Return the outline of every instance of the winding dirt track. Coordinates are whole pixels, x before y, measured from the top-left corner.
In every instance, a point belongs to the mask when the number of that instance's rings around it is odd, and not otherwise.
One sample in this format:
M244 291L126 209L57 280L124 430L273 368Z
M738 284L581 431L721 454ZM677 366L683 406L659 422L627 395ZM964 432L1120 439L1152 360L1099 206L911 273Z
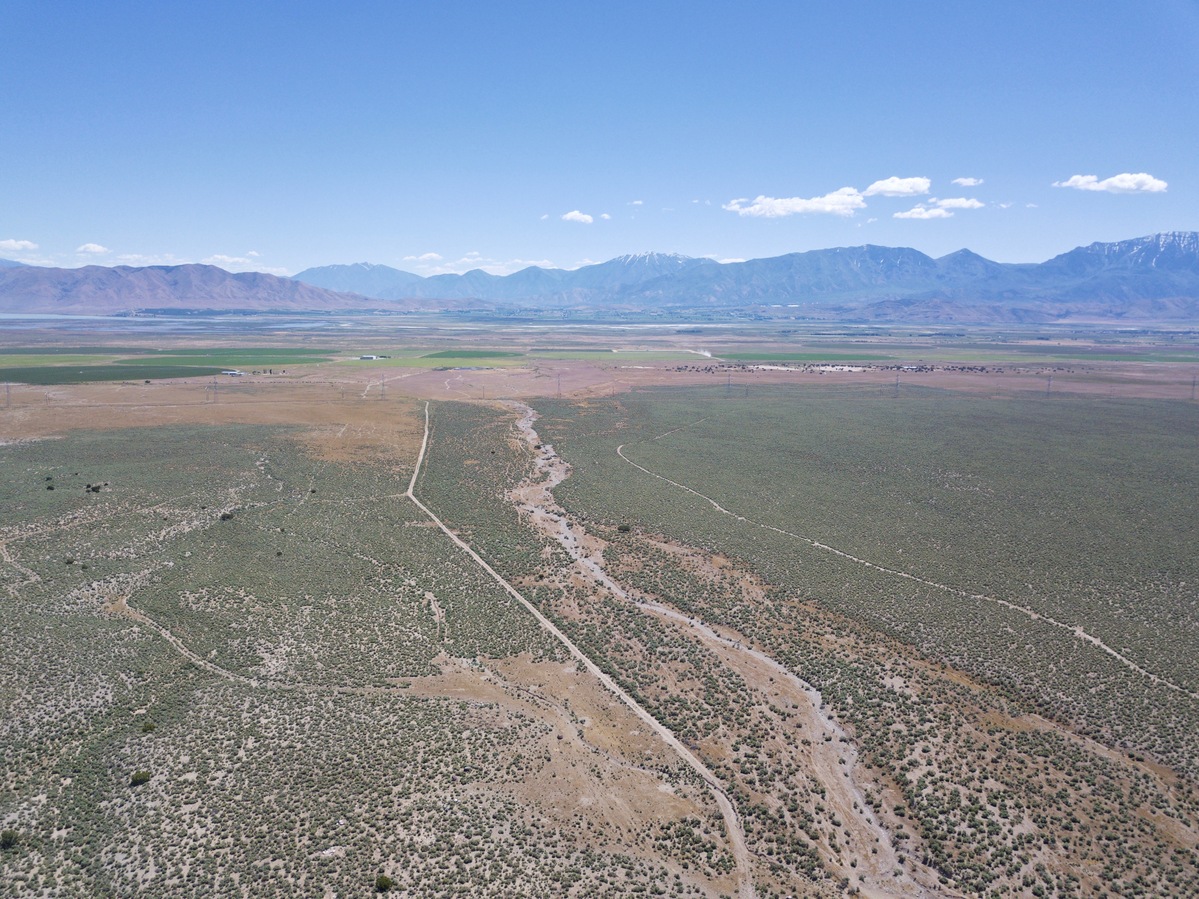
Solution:
M494 579L506 592L523 605L545 630L557 639L584 667L680 756L708 785L722 813L727 834L737 867L739 896L743 899L756 899L751 870L751 858L746 843L744 830L735 808L717 777L668 729L654 718L574 644L569 638L416 497L415 489L427 449L429 434L429 406L426 402L424 436L414 472L405 496L412 500L444 533Z
M1199 701L1198 694L1144 668L1106 644L1099 638L1085 631L1081 626L1071 625L1029 608L997 597L976 593L933 581L908 572L883 566L818 541L813 538L749 519L722 506L710 497L690 487L659 474L631 460L624 452L625 444L621 444L616 451L617 455L628 464L639 470L708 502L719 512L745 524L762 528L804 542L816 549L833 554L871 569L918 583L960 597L995 604L1016 612L1036 621L1040 621L1067 632L1077 639L1092 645L1113 658L1126 667L1154 683Z

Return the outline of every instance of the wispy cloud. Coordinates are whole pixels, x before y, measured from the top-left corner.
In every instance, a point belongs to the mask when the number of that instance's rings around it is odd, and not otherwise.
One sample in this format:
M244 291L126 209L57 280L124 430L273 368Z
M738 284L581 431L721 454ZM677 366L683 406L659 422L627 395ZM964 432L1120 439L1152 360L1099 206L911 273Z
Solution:
M426 253L416 257L404 257L404 261L418 263L410 267L412 271L423 276L430 276L444 274L460 274L477 269L496 275L506 275L531 266L539 266L545 268L555 268L555 264L548 259L532 260L519 258L507 259L496 259L485 256L477 251L471 251L456 259L447 259L438 253Z
M864 196L910 197L929 193L931 185L931 180L925 177L917 177L901 178L893 176L888 178L874 182L862 192Z
M180 258L168 253L169 254L122 254L117 257L117 261L122 264L133 266L176 265L188 264L191 260Z
M846 217L852 216L855 211L866 207L862 193L852 187L844 187L823 196L811 198L778 198L759 196L751 202L745 198L734 199L723 205L723 209L745 216L774 218L800 214L828 214Z
M591 224L594 220L593 216L582 212L578 210L574 210L561 215L561 220L571 222L586 224Z
M222 254L215 254L201 260L203 264L213 265L222 267L252 265L252 260L247 257L239 257Z
M937 198L933 197L926 202L919 203L910 210L893 213L893 218L921 220L942 219L953 217L955 209L976 209L983 208L986 204L974 198Z
M611 215L607 213L602 213L599 217L603 220L609 220L611 219Z
M75 252L78 254L89 255L104 255L110 253L109 249L96 243L85 243L78 247Z
M971 198L947 198L943 199L936 199L929 201L938 207L945 209L977 209L982 208L986 205L977 199Z
M9 252L26 252L33 251L38 249L38 244L28 240L4 239L0 241L0 251Z
M644 201L639 199L631 201L627 205L634 206L640 206L644 205Z
M951 180L953 184L965 187L973 187L978 186L984 183L984 180L980 178L970 177L961 177Z
M244 256L233 256L225 254L214 254L201 260L203 264L213 265L234 273L247 272L259 272L286 277L290 273L286 268L266 266L257 261L259 254L251 251Z
M1167 182L1143 173L1123 173L1101 180L1096 175L1074 175L1064 181L1053 182L1053 186L1071 188L1086 191L1118 193L1149 193L1166 192Z
M936 206L931 207L922 205L919 205L909 210L894 213L893 217L899 219L914 219L918 220L941 219L953 217L954 213L948 209Z

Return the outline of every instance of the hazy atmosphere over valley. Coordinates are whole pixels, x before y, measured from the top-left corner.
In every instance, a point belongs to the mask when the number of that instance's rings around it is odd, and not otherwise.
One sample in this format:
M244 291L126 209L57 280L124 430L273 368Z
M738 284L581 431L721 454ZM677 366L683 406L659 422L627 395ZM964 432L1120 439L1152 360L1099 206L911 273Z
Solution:
M0 723L0 897L712 897L1178 897L1199 895L1199 95L1199 11L1193 3L801 4L324 3L50 5L14 0L0 33Z

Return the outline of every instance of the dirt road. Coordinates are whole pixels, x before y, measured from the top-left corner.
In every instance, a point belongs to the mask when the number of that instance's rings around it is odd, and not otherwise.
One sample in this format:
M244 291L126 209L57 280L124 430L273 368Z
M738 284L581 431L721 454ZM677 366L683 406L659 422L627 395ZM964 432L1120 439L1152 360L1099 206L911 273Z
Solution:
M756 895L752 882L751 857L746 844L744 830L735 808L716 775L668 729L658 721L586 655L554 624L417 498L415 490L428 445L429 427L429 406L425 405L425 432L416 466L406 495L457 545L464 551L510 595L524 606L543 628L562 644L581 665L619 699L702 778L712 792L721 812L738 872L738 895L744 899L753 899Z

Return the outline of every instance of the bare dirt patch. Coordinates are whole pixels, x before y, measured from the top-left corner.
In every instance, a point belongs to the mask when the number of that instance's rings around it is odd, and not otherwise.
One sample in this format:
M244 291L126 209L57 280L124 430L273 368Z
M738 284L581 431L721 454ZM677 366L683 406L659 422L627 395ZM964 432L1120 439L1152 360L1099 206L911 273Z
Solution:
M19 386L12 389L12 406L0 411L0 441L10 442L58 436L74 431L167 426L248 424L297 426L304 428L297 437L313 455L327 462L413 464L423 429L416 404L406 397L364 399L338 385L297 379L255 379L251 378L213 384L213 379L156 382L149 385L102 383L47 387Z
M534 744L523 747L524 754L544 760L536 777L504 785L523 803L534 805L566 827L579 828L598 846L666 864L672 872L703 889L732 893L736 884L731 876L705 876L653 851L645 838L678 822L697 819L707 824L708 835L722 853L729 850L718 822L720 815L708 792L675 757L673 752L613 695L573 662L536 661L527 656L483 661L440 657L441 674L402 681L413 695L457 698L470 702L495 704L507 711L533 716L549 726L551 732Z

